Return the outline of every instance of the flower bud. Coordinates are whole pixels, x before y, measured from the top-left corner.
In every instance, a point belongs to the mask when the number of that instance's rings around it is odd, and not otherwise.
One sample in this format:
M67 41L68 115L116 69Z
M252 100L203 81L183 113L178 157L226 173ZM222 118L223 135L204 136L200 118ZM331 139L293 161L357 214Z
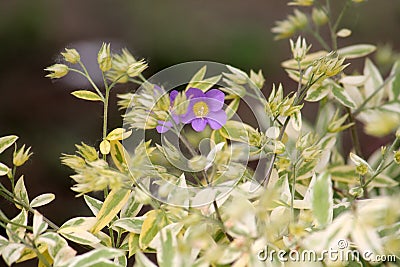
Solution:
M321 26L327 23L328 22L328 18L326 14L322 9L314 8L313 7L312 14L312 19L313 21L316 25Z
M66 61L71 63L74 64L78 63L80 60L80 56L76 49L67 49L66 47L65 51L67 52L63 52L61 53L64 58Z
M261 89L263 87L265 80L264 76L263 75L262 70L258 70L260 71L257 73L252 70L250 72L250 79L257 87L257 88Z
M362 187L353 187L355 188L351 188L349 191L350 195L354 196L356 198L363 196L364 191Z
M95 148L85 144L82 141L82 145L76 145L77 150L78 148L78 153L84 158L88 161L91 162L95 161L98 159L98 155L96 150Z
M299 61L303 60L306 54L312 46L307 46L307 44L305 38L302 38L299 36L295 44L290 38L290 44L292 53L295 60Z
M359 164L361 165L357 165L356 168L356 173L357 173L361 175L366 175L368 173L368 169L369 170L367 165L365 164Z
M399 150L397 151L396 151L394 155L394 159L395 163L400 164L400 150Z
M100 69L104 72L105 72L111 69L112 65L112 56L110 50L110 44L103 43L98 53L98 58L97 58L99 66Z
M25 150L25 145L24 145L18 150L14 151L13 156L13 164L16 166L22 166L29 158L33 153L30 153L30 151L31 147Z
M44 77L48 77L52 79L55 78L61 78L68 74L69 71L68 66L67 66L63 64L55 64L45 69L45 71L47 71L52 72Z
M398 130L397 128L396 135L395 133L396 138L400 139L400 127Z
M142 60L131 64L128 68L127 73L129 77L135 77L142 73L148 66L144 61L145 60Z

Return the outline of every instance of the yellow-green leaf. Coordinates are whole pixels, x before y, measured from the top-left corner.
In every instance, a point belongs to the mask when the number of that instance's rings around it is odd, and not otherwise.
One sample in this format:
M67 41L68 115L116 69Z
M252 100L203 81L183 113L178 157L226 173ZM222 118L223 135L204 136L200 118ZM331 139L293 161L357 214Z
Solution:
M166 224L161 211L159 210L152 210L145 214L146 218L143 222L139 239L139 245L142 250L146 249L150 243L157 234L162 227Z
M111 145L110 150L111 156L114 163L117 168L121 171L125 171L127 167L127 163L129 160L129 156L127 152L119 141L111 141L110 144Z
M78 90L71 93L71 94L80 99L92 101L103 101L101 97L97 94L91 91L85 90Z
M206 73L207 67L205 64L195 75L194 75L189 83L186 88L186 90L192 87L193 87L193 85L200 81L202 81Z
M329 173L321 173L317 178L314 185L312 195L312 208L313 214L319 226L324 226L328 224L332 221L333 215L333 197L332 184L331 177Z
M111 146L109 141L107 140L103 140L100 144L100 152L104 155L106 155L110 153Z
M121 140L128 138L132 133L132 130L127 131L123 128L116 128L107 135L106 139L110 141Z
M235 97L230 103L226 109L227 119L228 120L235 114L238 109L240 101L240 97Z
M93 227L92 230L93 233L97 233L103 228L115 217L125 204L128 201L131 190L126 189L122 188L117 190L112 190L105 200L102 207L96 217L97 221Z

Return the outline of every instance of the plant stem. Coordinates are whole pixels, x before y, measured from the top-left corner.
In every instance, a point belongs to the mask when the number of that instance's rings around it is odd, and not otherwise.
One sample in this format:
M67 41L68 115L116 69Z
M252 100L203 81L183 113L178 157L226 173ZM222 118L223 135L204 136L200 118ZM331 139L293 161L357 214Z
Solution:
M90 76L84 64L80 61L78 62L80 66L81 66L84 72L84 76L85 76L96 91L99 95L100 96L104 98L101 92ZM76 70L74 71L80 73L78 72L80 71ZM69 70L73 70L75 69L71 69Z
M296 162L293 166L293 176L291 198L291 217L293 224L295 220L294 209L294 205L295 193L296 177Z
M381 173L393 163L393 161L392 161L384 166L384 164L386 160L388 155L396 149L400 144L400 138L396 137L389 149L386 150L375 172L368 181L365 182L363 188L365 192L367 188L366 187Z
M225 235L231 243L232 241L233 243L233 237L228 234L227 232L221 216L219 210L219 208L218 208L216 200L215 201L214 199L213 204L216 214L218 220L221 224L221 228Z

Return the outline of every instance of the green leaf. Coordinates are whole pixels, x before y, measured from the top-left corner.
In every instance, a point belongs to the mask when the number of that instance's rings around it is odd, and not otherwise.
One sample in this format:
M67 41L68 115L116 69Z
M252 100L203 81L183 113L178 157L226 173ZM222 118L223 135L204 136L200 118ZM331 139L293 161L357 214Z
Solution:
M10 241L18 243L24 238L26 230L26 228L21 226L17 226L20 225L27 225L28 217L27 213L23 208L20 213L14 218L10 221L16 224L8 223L7 226L6 233L10 240ZM18 225L14 225L17 224L19 224Z
M352 184L356 183L358 175L356 174L354 166L344 165L338 165L340 166L335 166L328 169L329 173L331 174L331 178L333 181L345 183Z
M93 250L84 254L77 256L70 261L68 265L68 267L79 267L106 266L122 266L117 264L113 264L110 262L106 263L108 259L112 259L116 257L119 257L124 255L123 251L118 249L101 247Z
M157 254L157 261L160 266L165 267L172 267L177 266L175 258L177 253L178 255L178 251L173 247L176 247L176 237L171 234L173 233L169 230L165 230L165 235L162 235L162 244L161 249Z
M23 175L22 175L17 182L14 189L14 193L17 200L28 206L29 205L29 201L28 194L26 188L24 184L24 179ZM22 208L18 206L18 205L16 206L20 208Z
M391 75L395 75L395 77L392 82L391 91L391 97L393 100L397 100L399 98L400 92L400 60L399 60L395 62L391 71Z
M142 252L138 251L136 254L135 260L135 264L134 267L158 267L148 259Z
M93 226L92 231L93 233L97 233L107 225L118 213L126 203L128 201L131 190L126 189L122 188L117 190L112 190L105 200L99 212L96 216L97 220L96 224Z
M249 132L251 132L255 131L255 129L249 125L237 121L229 120L231 121L227 121L225 125L219 130L220 133L224 138L236 141L244 142L248 142L249 136Z
M222 77L222 75L218 75L202 80L203 81L194 82L191 85L191 87L200 89L201 90L204 92L205 92L212 87L217 83L219 82L219 81Z
M111 141L110 144L111 145L110 149L110 153L113 161L115 165L119 170L123 172L127 170L127 169L126 165L129 160L129 156L127 152L120 142L118 141Z
M382 174L373 179L371 183L368 185L371 187L394 187L398 185L399 183L386 175Z
M368 57L365 61L365 63L363 73L366 78L367 76L367 78L364 84L364 93L366 98L370 96L375 93L376 90L381 87L384 81L377 67ZM384 87L382 87L376 95L374 95L372 99L368 102L367 107L374 107L380 105L382 98L383 100L384 94Z
M0 176L8 175L6 174L8 173L10 169L4 164L0 162Z
M332 91L333 95L338 102L347 107L351 108L355 108L356 106L356 104L355 103L347 93L344 88L334 83L331 83L332 87Z
M187 86L185 90L187 90L192 87L194 87L193 85L203 80L204 77L206 73L207 67L205 64L195 75L194 75Z
M55 195L51 193L44 193L46 194L42 194L36 197L31 201L30 206L33 208L39 207L45 205L49 203L55 199Z
M71 93L71 94L80 99L92 101L101 101L103 102L102 98L97 94L91 91L85 90L78 90Z
M318 224L318 226L323 227L332 222L333 212L333 195L331 177L329 173L326 172L319 175L316 180L313 188L312 199L312 208L313 214Z
M3 248L2 251L2 256L7 265L10 266L20 258L24 249L25 249L25 245L17 243L10 243L10 244Z
M103 204L103 202L99 200L94 198L87 195L84 195L84 199L87 205L92 212L96 217Z
M345 47L338 50L337 52L341 57L345 57L347 59L352 59L362 57L367 55L375 51L376 49L377 48L373 45L367 44L357 44L359 45L354 45Z
M310 88L309 89L307 92L307 97L306 95L305 100L311 102L315 102L319 101L323 98L330 92L331 88L331 87L325 84L321 84L323 85L315 85Z
M117 220L113 222L112 226L113 228L117 227L129 232L139 234L141 233L142 226L144 221L144 218L140 217L136 217L132 218L122 218Z
M65 237L67 239L76 243L83 245L93 246L101 242L101 240L96 237L96 236L89 232L84 230L76 230L76 231L68 233L63 233L62 231L61 235Z
M8 135L10 136L5 136L0 138L0 153L1 153L13 144L18 138L18 136L12 135Z
M139 235L134 233L129 233L128 238L128 250L129 252L128 257L130 257L136 253L138 251L140 251L139 242Z
M96 222L97 221L95 217L76 217L71 219L66 222L59 228L58 232L61 233L68 233L76 231L85 230L87 230L91 229Z
M121 210L120 215L121 218L132 217L134 217L139 213L143 206L144 205L140 203L135 200L135 194L136 193L132 192L129 197L128 201L127 202Z
M240 97L235 97L229 104L225 110L227 115L227 120L231 119L238 109L240 101Z
M47 229L48 225L45 221L44 223L43 217L39 212L35 211L34 213L33 220L33 233L34 237L37 237Z
M53 232L46 232L39 237L39 240L47 244L48 251L53 260L61 249L68 246L68 245L67 241L58 234Z

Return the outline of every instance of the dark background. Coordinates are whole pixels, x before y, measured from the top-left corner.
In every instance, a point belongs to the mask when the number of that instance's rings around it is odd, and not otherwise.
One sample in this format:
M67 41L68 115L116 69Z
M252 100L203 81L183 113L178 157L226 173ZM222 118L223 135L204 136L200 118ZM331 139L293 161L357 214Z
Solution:
M143 75L149 76L166 67L186 61L207 60L230 64L246 71L262 69L267 81L265 91L267 95L273 82L283 82L288 90L293 85L280 66L280 62L290 57L288 40L276 41L270 30L276 20L284 19L293 10L282 0L183 1L179 0L160 1L150 0L134 1L112 0L65 1L45 0L0 0L0 136L15 134L19 136L18 145L26 144L31 147L35 155L18 171L18 175L25 174L25 182L31 198L46 192L56 193L56 201L41 210L44 214L58 224L74 216L88 215L89 211L83 204L83 198L76 198L70 188L73 183L69 177L71 171L60 164L60 153L71 153L75 151L74 145L83 141L91 145L98 145L101 137L102 109L100 104L76 99L69 94L72 90L89 88L88 84L75 76L53 81L44 77L46 73L43 69L60 59L59 53L66 47L77 48L92 73L96 72L96 56L102 42L111 42L112 49L117 52L123 47L127 47L137 58L145 58L150 66ZM347 13L342 26L353 29L353 36L341 42L373 43L391 43L394 49L400 50L400 0L370 0ZM111 98L110 127L117 127L121 121L116 105L116 98ZM0 199L0 209L12 218L17 211ZM10 165L11 149L0 156L0 160ZM120 86L113 93L125 92L134 86ZM317 51L319 47L313 38L307 38L313 45L312 51ZM0 177L0 181L8 186L7 177ZM345 2L334 0L340 6ZM366 153L372 149L365 147Z

